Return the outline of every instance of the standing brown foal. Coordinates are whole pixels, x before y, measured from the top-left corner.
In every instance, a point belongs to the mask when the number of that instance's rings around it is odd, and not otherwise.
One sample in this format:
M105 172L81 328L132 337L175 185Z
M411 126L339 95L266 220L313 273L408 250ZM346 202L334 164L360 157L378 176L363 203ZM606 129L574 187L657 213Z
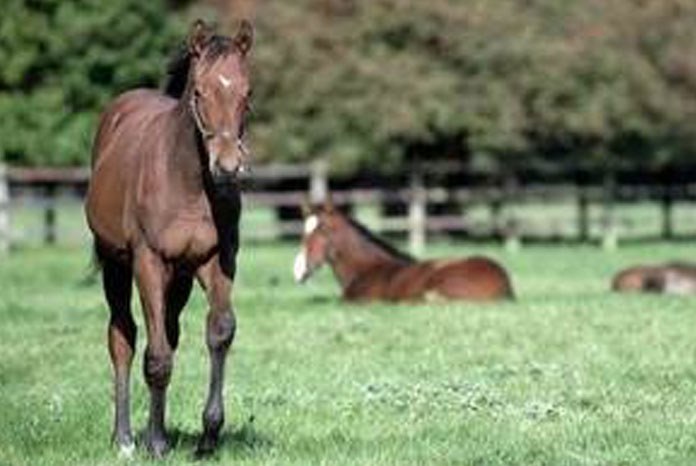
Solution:
M210 308L207 319L206 340L211 360L209 393L203 413L203 433L198 445L200 453L208 452L215 447L224 421L222 392L225 358L235 334L235 319L230 299L238 242L238 223L241 205L236 179L246 153L242 139L250 89L246 58L252 42L252 27L245 21L234 38L218 35L198 20L193 26L187 42L187 47L173 63L165 93L142 89L126 92L113 101L102 115L93 148L92 175L86 201L87 220L94 235L96 255L102 267L104 291L111 315L108 330L108 344L115 378L115 414L114 439L124 453L132 452L134 444L129 411L129 379L136 338L136 327L131 311L131 292L133 277L140 297L147 333L147 346L144 353L144 375L150 391L150 406L145 446L156 456L162 456L168 448L165 432L166 393L179 336L178 317L188 299L194 277L205 291Z
M508 274L499 264L487 258L477 257L449 260L425 261L419 262L393 248L374 236L364 227L337 210L329 203L306 212L302 247L295 260L294 267L295 280L302 282L325 262L329 263L343 290L343 298L350 301L386 300L391 301L411 301L440 299L483 300L509 299L514 295Z

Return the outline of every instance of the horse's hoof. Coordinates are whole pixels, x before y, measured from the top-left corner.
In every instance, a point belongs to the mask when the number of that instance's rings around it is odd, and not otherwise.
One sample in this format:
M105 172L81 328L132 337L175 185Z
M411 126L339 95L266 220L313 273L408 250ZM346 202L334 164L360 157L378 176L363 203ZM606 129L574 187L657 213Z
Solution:
M169 450L169 445L165 437L151 437L146 440L146 447L149 453L155 458L159 459L165 457Z
M217 437L207 435L203 435L199 440L195 454L196 458L201 458L209 456L214 452L217 446Z

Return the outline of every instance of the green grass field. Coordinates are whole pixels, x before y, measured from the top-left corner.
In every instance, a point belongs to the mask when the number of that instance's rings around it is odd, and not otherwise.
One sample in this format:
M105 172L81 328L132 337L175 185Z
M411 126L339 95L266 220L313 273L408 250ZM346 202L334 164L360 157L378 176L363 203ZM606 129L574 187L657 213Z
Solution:
M621 296L608 293L609 278L617 268L636 262L672 258L689 259L696 251L692 245L630 245L610 254L593 247L529 247L510 255L495 247L438 245L427 252L434 256L487 252L511 268L518 295L517 302L493 305L454 304L397 306L384 304L359 307L340 303L331 275L325 270L303 288L291 281L292 244L243 247L235 296L239 328L229 365L226 393L227 421L223 443L217 455L205 464L350 465L696 465L696 299L652 296ZM110 368L105 344L106 314L99 286L81 284L89 263L87 250L25 250L0 260L0 465L101 465L153 463L140 449L132 461L120 460L109 442L112 418ZM197 291L183 316L182 337L169 394L168 425L176 446L164 464L191 464L207 382L207 353L203 344L205 304ZM141 338L132 386L134 427L140 432L145 424L147 398L140 358L144 343Z

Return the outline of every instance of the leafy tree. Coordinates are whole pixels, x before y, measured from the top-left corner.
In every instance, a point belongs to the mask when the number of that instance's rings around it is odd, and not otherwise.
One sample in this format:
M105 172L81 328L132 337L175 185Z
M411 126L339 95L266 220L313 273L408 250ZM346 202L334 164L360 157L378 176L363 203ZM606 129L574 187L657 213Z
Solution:
M696 3L692 0L363 0L151 0L6 0L5 15L0 18L0 107L0 154L13 163L70 164L86 162L96 114L111 97L129 87L158 84L163 75L165 57L185 31L178 9L231 5L226 14L244 15L255 9L257 35L253 55L255 78L252 146L258 159L270 161L303 161L326 156L335 170L373 169L390 170L414 159L455 158L496 171L539 164L561 167L622 165L650 168L696 162ZM223 27L235 22L221 17Z
M166 62L165 57L181 37L182 26L176 18L167 13L165 1L157 0L6 0L3 5L5 13L0 18L0 106L2 121L0 128L0 153L9 162L27 164L66 165L83 163L87 160L97 114L107 101L120 91L137 86L157 86L162 77Z
M335 168L387 168L397 166L414 157L429 160L435 157L459 158L493 169L542 163L563 166L626 164L650 166L695 159L696 137L693 123L696 110L696 2L685 0L580 0L561 2L554 0L470 0L375 0L359 2L355 0L267 0L258 7L259 42L256 50L258 111L254 128L256 150L269 159L300 160L329 156Z

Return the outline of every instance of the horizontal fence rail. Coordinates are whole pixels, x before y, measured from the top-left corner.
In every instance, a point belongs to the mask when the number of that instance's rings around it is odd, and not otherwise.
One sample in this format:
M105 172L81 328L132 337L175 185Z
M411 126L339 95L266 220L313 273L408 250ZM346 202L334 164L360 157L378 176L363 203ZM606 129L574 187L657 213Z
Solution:
M494 178L473 173L460 164L431 164L427 166L413 166L403 172L381 177L369 176L340 177L330 175L326 164L319 162L306 165L270 165L257 167L242 181L246 211L266 210L271 216L263 228L243 229L243 237L252 240L266 240L298 236L302 232L301 205L309 200L317 202L325 198L330 189L333 203L358 213L365 207L373 209L368 225L379 232L407 237L412 251L418 253L423 250L429 237L447 235L458 238L500 240L513 250L527 240L558 240L591 241L609 248L615 247L622 236L636 238L651 236L668 239L680 236L696 237L696 183L667 181L662 177L653 182L630 183L607 177L591 182L580 183L563 179L545 182L511 174ZM89 178L89 169L23 168L0 166L0 252L33 238L47 244L59 243L63 226L84 240L88 237L83 222L81 206ZM640 229L642 221L625 221L617 213L634 205L649 205L658 209L654 233L630 233ZM677 229L674 207L688 207L694 227ZM40 212L38 226L21 226L26 211ZM62 213L66 204L72 207L71 214Z

